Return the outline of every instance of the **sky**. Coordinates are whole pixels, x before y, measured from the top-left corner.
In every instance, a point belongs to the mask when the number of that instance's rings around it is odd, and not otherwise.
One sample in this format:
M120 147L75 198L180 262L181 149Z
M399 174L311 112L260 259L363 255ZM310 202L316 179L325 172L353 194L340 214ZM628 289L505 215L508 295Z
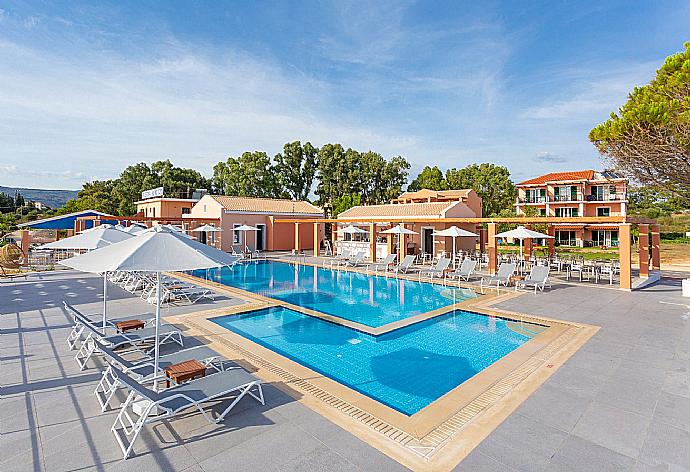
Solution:
M690 41L690 2L684 1L552 1L538 2L388 1L210 2L199 1L33 2L0 0L0 185L75 190L88 180L114 178L129 164L165 159L211 176L213 164L246 151L260 150L274 156L290 140L310 141L316 146L334 141L361 151L373 150L388 158L401 154L412 164L410 180L427 164L444 169L485 162L507 166L516 182L551 171L601 168L606 165L587 138L588 132L624 103L629 91L650 81L665 58Z

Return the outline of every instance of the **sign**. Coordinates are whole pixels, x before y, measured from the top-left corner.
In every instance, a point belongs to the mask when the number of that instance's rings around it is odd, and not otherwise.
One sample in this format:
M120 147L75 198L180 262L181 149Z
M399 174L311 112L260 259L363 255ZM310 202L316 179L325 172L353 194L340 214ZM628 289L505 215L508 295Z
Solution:
M142 192L141 197L142 195L142 200L159 197L162 197L164 193L164 190L162 186L160 187L148 190Z

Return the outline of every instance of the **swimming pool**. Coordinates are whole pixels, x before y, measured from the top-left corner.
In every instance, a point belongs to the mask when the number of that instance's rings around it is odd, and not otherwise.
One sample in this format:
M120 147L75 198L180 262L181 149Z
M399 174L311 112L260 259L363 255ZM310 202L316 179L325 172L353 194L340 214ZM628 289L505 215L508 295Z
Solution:
M511 330L506 320L458 310L378 336L374 336L283 307L272 307L246 313L215 318L210 321L355 390L406 415L412 415L528 341L529 337Z
M435 284L339 270L333 270L303 265L296 265L274 261L259 261L246 264L239 264L231 268L193 271L193 275L215 281L219 283L362 324L374 328L450 305L475 296L471 290L454 290Z

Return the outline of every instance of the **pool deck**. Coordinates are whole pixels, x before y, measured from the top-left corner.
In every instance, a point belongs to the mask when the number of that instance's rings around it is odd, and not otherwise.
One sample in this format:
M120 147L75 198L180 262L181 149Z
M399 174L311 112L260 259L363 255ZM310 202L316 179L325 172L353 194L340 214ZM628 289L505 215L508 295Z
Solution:
M0 470L44 471L71 470L196 471L235 470L406 470L400 464L270 384L265 386L266 407L245 398L221 425L208 425L200 415L189 415L145 429L134 457L124 462L110 430L115 412L102 413L91 393L99 376L95 367L79 371L65 342L70 322L59 304L63 298L85 313L101 311L102 279L68 270L0 282ZM592 286L559 283L550 291L536 295L529 293L503 301L495 308L599 326L600 330L463 460L455 470L481 471L586 470L690 470L690 328L688 321L690 300L680 297L680 280L664 279L658 284L633 293ZM151 313L152 306L111 285L109 311L112 316ZM174 317L202 310L225 309L242 301L222 295L213 302L164 309L163 316Z

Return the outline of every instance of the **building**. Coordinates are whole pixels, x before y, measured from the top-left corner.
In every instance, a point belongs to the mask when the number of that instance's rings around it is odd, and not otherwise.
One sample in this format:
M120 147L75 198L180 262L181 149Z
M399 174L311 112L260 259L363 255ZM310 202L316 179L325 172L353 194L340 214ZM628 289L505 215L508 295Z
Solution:
M295 247L295 225L288 223L274 223L275 218L323 218L323 210L305 201L294 201L283 199L257 198L211 195L205 195L193 206L188 214L183 215L183 220L204 219L217 219L217 224L223 231L216 233L209 233L209 238L215 238L215 241L209 241L224 251L238 250L243 250L245 245L251 250L255 249L268 251L281 250L289 250ZM310 227L304 224L302 228L298 227L299 247L306 249L313 249L314 235ZM256 227L259 231L236 231L232 229L244 225ZM190 224L184 223L185 229L194 229ZM322 234L316 240L321 240Z
M157 197L155 198L145 199L135 202L137 213L146 218L151 219L159 219L163 220L180 219L185 215L189 215L193 207L199 200L195 199Z
M584 171L550 173L521 182L516 185L518 193L515 207L517 215L560 217L594 217L627 216L627 180L620 175L610 171L582 170ZM582 246L592 245L599 246L618 246L618 231L616 225L596 224L585 225L569 223L558 225L555 229L556 243L561 245ZM530 212L527 208L533 208L536 212Z
M422 220L405 224L406 228L418 233L405 238L404 253L409 254L435 253L441 250L452 252L452 238L435 237L433 232L445 229L448 225L432 221L447 218L476 218L482 216L482 200L472 189L441 191L423 189L417 192L406 192L389 204L361 206L354 207L339 214L338 220L344 222L360 223L367 227L366 221L388 221ZM354 251L364 251L369 258L371 242L368 234L356 241L351 241L351 237L341 237L336 234L334 238L334 245L340 252L344 247ZM398 252L396 238L380 234L376 230L376 251L379 259L394 251ZM477 240L473 238L457 238L456 249L469 251L475 249ZM472 232L478 233L475 224L464 223L457 226ZM390 226L382 223L381 228Z

